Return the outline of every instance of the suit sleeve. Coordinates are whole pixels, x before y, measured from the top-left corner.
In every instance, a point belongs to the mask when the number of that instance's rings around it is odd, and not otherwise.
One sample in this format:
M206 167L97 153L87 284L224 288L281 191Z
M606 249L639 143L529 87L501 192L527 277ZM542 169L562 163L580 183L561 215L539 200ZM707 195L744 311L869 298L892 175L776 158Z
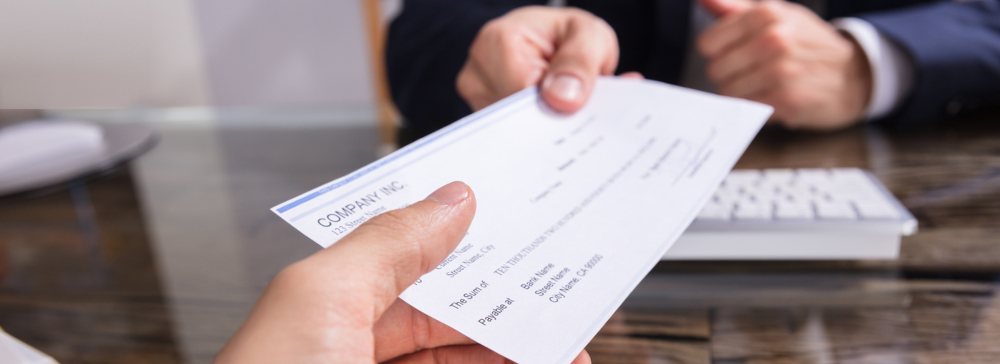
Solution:
M900 45L912 57L915 73L915 79L910 93L899 107L883 121L901 126L917 125L945 119L1000 97L1000 0L982 0L961 2L943 2L878 13L863 14L859 16L869 22L880 32Z
M459 96L455 87L456 78L467 57L469 47L480 29L486 22L520 6L543 4L544 0L409 0L404 2L402 11L390 26L386 48L386 62L392 97L403 116L407 131L414 139L434 131L470 113L470 109Z

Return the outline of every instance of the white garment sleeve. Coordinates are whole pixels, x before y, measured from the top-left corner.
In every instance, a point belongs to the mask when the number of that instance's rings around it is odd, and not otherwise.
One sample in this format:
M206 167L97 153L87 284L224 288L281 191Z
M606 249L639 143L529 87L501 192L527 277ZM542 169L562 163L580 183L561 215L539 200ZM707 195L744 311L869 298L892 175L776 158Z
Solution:
M848 17L836 19L831 22L833 26L853 37L865 53L872 73L872 91L865 113L865 119L872 120L885 116L895 109L900 104L910 91L915 77L912 61L907 53L894 42L878 32L876 28L866 21L859 18Z

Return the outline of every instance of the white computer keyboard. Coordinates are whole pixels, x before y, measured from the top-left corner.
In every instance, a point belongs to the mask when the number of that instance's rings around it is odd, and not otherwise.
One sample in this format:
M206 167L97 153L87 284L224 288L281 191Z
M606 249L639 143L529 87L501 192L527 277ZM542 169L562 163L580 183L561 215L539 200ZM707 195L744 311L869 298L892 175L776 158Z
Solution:
M663 258L668 260L677 259L889 259L897 257L900 236L915 233L917 221L874 176L860 169L847 168L843 169L805 169L733 170L685 233Z

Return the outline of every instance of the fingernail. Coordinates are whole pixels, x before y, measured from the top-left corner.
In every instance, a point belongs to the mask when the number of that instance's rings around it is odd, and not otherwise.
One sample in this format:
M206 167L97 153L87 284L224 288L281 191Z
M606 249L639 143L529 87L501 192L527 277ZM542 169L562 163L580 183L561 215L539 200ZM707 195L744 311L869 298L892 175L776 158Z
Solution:
M545 89L556 97L565 101L573 101L579 98L582 94L582 89L583 85L580 79L572 75L560 74L562 75L551 76L546 80Z
M464 199L468 196L469 190L468 186L461 182L456 181L448 184L440 188L428 196L426 200L432 201L446 205L452 205Z

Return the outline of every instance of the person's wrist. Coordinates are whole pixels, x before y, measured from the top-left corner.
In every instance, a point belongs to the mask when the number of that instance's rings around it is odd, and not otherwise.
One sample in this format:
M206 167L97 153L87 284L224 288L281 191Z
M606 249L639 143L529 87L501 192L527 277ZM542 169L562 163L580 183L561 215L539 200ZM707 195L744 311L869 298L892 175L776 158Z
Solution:
M873 79L871 66L864 50L860 44L850 35L842 32L841 34L849 44L850 54L845 71L845 81L847 86L845 90L846 106L849 111L849 118L851 122L856 122L865 118L866 114L873 90Z

